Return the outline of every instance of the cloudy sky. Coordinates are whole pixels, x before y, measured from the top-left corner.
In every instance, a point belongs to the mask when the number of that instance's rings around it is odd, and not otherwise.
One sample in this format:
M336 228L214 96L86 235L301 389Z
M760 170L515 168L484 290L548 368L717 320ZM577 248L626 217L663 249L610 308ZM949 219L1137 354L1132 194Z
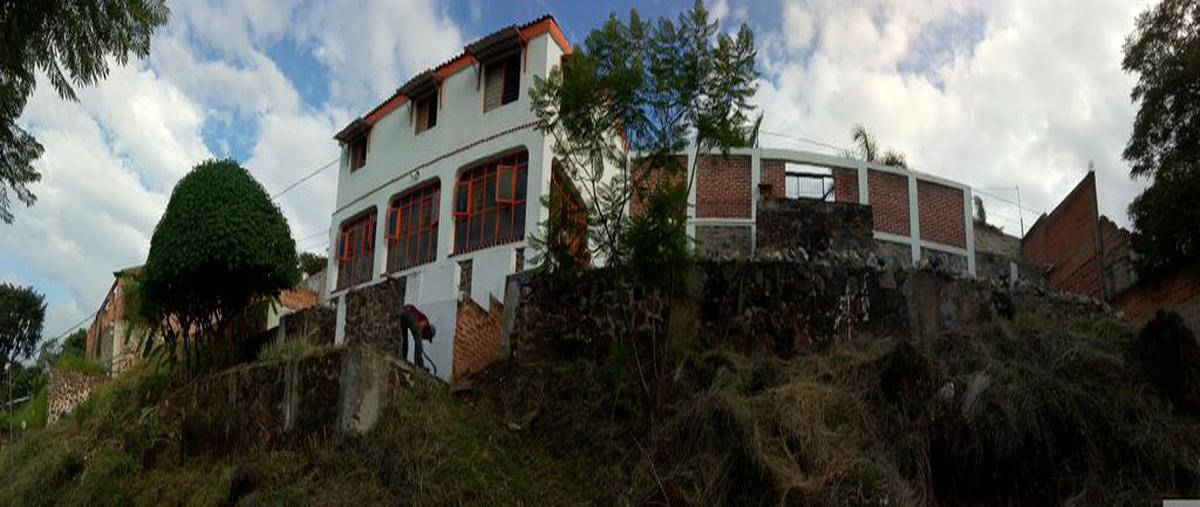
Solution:
M115 70L100 85L80 90L80 103L63 102L41 81L20 120L45 146L35 207L16 206L16 224L0 227L0 280L32 285L47 296L49 307L45 335L55 336L94 313L112 281L112 271L144 262L150 237L175 182L194 164L209 157L232 157L244 163L272 195L338 156L331 136L350 119L367 111L412 75L457 53L466 42L506 25L553 13L572 42L579 42L613 10L623 17L634 2L369 0L190 0L171 3L171 21L154 36L150 57ZM826 152L847 144L853 124L865 123L886 147L902 150L916 168L975 186L985 193L990 219L1014 233L1019 229L1015 187L1019 185L1026 227L1066 193L1094 161L1100 187L1101 212L1127 225L1124 209L1144 184L1130 180L1121 155L1135 113L1128 96L1134 80L1120 70L1120 49L1136 15L1148 5L1142 0L717 0L709 5L726 30L745 22L756 32L762 78L757 102L765 111L763 145ZM335 173L331 168L278 198L301 248L322 253L335 191ZM642 15L675 15L691 2L646 1L636 6Z

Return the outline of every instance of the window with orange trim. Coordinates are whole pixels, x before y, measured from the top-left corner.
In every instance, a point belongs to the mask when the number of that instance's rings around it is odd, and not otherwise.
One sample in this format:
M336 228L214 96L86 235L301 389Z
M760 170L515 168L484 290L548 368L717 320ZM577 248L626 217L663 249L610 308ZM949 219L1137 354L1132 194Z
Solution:
M521 152L491 161L462 172L455 186L454 213L455 253L463 253L505 243L520 241L525 235L526 191L528 172L528 152Z
M363 135L350 143L349 150L349 169L353 171L364 166L366 161L368 146L367 136Z
M484 91L484 113L498 107L516 101L519 97L520 78L521 70L520 53L519 51L488 64L485 68Z
M436 92L423 99L418 100L415 105L416 109L416 119L415 132L419 134L436 126L437 122L438 103Z
M438 221L440 190L440 182L435 180L404 192L392 201L388 214L386 234L388 245L388 255L387 266L388 272L394 272L436 260L438 236Z
M361 217L353 219L342 225L337 246L336 258L338 270L337 285L338 290L357 285L371 280L373 275L374 248L376 220L376 213L374 208Z

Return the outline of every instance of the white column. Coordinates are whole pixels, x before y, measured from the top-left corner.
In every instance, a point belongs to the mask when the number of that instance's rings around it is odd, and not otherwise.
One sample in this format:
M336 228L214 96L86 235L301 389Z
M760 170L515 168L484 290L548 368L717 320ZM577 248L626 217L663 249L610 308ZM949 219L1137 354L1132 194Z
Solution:
M863 205L870 205L868 177L869 172L867 166L861 161L857 163L857 178L859 199L859 203Z
M761 169L761 148L753 148L751 152L751 218L753 222L751 226L751 233L750 256L754 257L755 253L757 230L757 209L759 201L762 196L760 195ZM781 191L785 189L778 189Z
M917 192L918 187L916 176L910 173L908 176L910 223L910 241L912 260L914 266L918 263L921 257L921 239L919 208L919 202Z
M972 191L970 187L964 187L963 192L964 213L965 221L967 260L968 272L971 277L976 277L976 272L975 239L972 212L972 206L973 200L972 195Z
M689 192L687 199L687 207L686 214L688 221L686 228L688 236L692 238L696 238L696 227L693 221L696 217L697 189L699 182L698 167L696 167L697 171L695 175L695 180L690 182L688 186ZM693 176L690 171L694 167L698 154L698 146L691 145L687 152L687 165L685 168L684 177L689 178Z

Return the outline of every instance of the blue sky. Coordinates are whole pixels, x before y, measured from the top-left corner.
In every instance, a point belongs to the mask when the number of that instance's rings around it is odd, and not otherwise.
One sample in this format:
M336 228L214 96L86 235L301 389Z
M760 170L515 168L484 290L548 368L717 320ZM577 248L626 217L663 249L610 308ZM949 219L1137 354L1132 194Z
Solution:
M409 77L458 53L464 44L501 27L553 13L571 41L578 44L613 11L623 18L635 6L644 17L674 16L692 4L678 1L619 2L371 0L191 0L170 3L172 20L154 35L150 57L113 70L103 83L80 90L80 103L63 102L46 85L37 88L20 120L47 148L37 166L45 178L32 188L40 199L33 208L16 207L17 221L0 235L0 279L31 285L46 295L50 307L44 333L55 336L95 312L117 269L143 262L151 234L175 182L196 162L212 156L231 156L246 165L272 194L338 155L332 133L388 96ZM865 123L886 147L902 150L917 168L981 188L992 219L1013 233L1050 207L1084 175L1089 161L1096 162L1102 212L1125 224L1125 206L1145 183L1132 181L1120 156L1135 112L1128 98L1133 79L1119 69L1121 45L1146 0L1088 0L1086 12L1077 0L709 0L705 3L727 31L744 22L755 31L762 77L756 101L765 114L763 145L830 152L812 141L841 146L854 123ZM322 252L337 180L329 169L278 199L301 248ZM1025 210L1008 204L1019 184Z

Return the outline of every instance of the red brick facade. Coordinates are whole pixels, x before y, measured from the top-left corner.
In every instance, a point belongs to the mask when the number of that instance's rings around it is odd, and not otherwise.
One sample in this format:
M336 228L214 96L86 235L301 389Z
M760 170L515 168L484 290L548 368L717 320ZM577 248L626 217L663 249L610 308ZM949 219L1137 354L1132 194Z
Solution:
M751 158L747 156L726 156L714 155L700 158L697 164L696 218L751 218L752 197L751 184Z
M643 177L645 165L637 165L632 169L634 181L644 178L641 182L641 188L648 190L655 188L664 180L663 171L655 171ZM630 211L631 215L636 216L641 215L646 210L646 198L643 193L635 190L630 200ZM683 172L690 169L687 165L687 157L678 157L681 170L679 175L673 179L678 182L683 182Z
M1114 306L1122 310L1128 318L1140 324L1154 317L1157 310L1169 310L1178 312L1183 316L1186 324L1194 331L1200 330L1200 277L1185 271L1180 271L1156 280L1138 282L1113 300Z
M490 309L485 310L468 297L459 303L454 340L452 380L457 380L481 370L501 357L501 327L503 312L503 306L493 298L490 302Z
M872 170L868 172L868 193L870 204L874 211L874 221L876 230L904 236L910 236L910 225L908 181L907 177L901 175Z
M848 169L833 169L832 172L834 180L834 198L836 202L854 203L858 203L860 199L858 184L858 174L856 170Z
M760 187L763 192L762 197L765 199L777 199L786 197L786 165L785 161L779 160L765 160L761 160Z
M965 210L962 190L926 181L918 181L918 201L921 239L927 241L964 248L966 247Z
M1052 289L1083 294L1097 299L1101 298L1101 268L1098 259L1097 227L1098 221L1095 180L1094 173L1089 173L1051 213L1040 217L1030 229L1022 241L1022 257L1030 264L1049 269L1048 283Z

